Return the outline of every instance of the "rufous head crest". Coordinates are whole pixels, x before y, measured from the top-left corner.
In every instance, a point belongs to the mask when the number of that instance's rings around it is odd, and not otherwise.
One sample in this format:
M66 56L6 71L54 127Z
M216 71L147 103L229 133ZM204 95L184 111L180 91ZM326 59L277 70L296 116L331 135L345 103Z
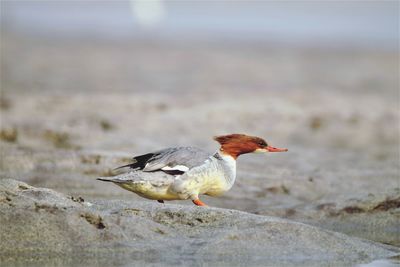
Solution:
M264 139L258 137L241 134L231 134L227 135L215 136L214 139L221 144L221 149L220 147L221 152L229 155L236 159L239 155L247 153L258 152L283 152L288 150L286 149L281 149L269 146Z

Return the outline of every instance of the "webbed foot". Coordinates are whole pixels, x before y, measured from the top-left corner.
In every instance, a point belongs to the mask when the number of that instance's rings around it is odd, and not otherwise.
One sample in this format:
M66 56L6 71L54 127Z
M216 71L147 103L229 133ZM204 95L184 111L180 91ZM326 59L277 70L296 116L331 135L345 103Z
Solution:
M193 203L198 206L208 206L199 199L194 199L196 200L192 200Z

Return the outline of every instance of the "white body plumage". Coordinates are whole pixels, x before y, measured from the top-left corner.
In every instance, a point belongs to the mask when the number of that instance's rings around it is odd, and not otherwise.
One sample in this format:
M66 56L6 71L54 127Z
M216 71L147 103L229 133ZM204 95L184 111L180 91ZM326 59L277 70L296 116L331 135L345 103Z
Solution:
M235 181L236 175L236 160L232 157L216 151L216 153L208 158L200 165L192 168L181 175L174 176L161 172L151 172L133 171L117 176L111 177L111 180L123 188L136 193L141 196L149 199L160 200L196 199L200 195L206 194L212 196L218 196L231 189ZM177 169L184 169L181 164ZM173 170L173 167L169 167L168 170Z
M175 178L175 181L170 185L169 192L179 197L179 199L194 199L199 195L207 194L205 195L217 196L222 194L230 189L234 184L236 176L236 161L230 156L218 152L213 156L209 157L203 164L193 168L184 174Z

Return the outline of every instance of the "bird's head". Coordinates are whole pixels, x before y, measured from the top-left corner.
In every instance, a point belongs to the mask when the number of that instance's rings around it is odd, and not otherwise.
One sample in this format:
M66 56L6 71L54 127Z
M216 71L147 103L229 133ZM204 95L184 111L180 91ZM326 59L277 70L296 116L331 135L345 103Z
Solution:
M258 137L245 135L246 134L230 134L228 135L215 136L213 139L220 143L221 146L220 151L225 154L229 155L236 159L239 155L249 153L257 153L278 152L285 152L289 150L287 149L273 147L267 144L267 142L263 139Z

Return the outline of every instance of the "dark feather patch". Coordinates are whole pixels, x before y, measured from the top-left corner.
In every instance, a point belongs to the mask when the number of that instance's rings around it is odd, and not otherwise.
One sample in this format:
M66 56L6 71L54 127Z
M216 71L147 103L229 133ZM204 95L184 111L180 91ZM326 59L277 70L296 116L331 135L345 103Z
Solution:
M133 159L135 162L130 164L124 165L116 168L115 170L118 169L126 167L129 167L133 169L137 169L142 170L145 166L148 161L156 154L152 153L149 153L147 154L141 155L133 158Z
M164 173L176 176L177 175L181 175L185 173L184 171L178 170L162 170Z

